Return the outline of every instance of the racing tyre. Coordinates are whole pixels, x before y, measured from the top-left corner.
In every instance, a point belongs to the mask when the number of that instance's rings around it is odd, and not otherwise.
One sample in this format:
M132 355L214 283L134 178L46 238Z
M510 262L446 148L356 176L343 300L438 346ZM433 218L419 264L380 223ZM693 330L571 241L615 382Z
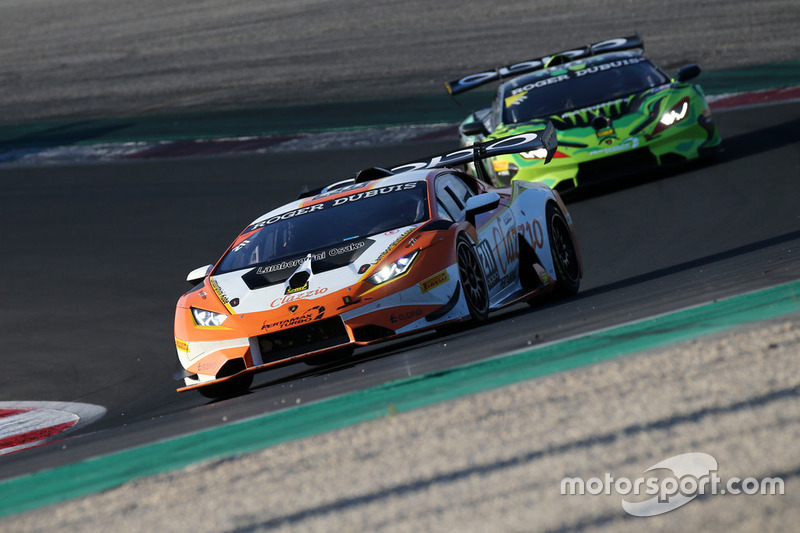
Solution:
M555 294L561 297L572 296L578 292L581 276L581 271L577 253L569 226L564 216L555 204L548 203L546 209L547 225L552 256L557 276Z
M200 394L206 398L215 399L229 398L243 394L248 391L253 379L253 374L249 373L224 382L199 388L197 389Z
M483 322L487 320L489 309L489 293L487 281L479 258L473 246L467 237L462 234L457 238L456 251L460 280L463 292L473 322Z

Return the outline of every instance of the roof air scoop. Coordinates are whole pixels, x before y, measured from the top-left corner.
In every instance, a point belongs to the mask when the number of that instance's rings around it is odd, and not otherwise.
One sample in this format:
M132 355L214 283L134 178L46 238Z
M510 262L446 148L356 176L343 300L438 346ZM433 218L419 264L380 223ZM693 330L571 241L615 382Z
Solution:
M308 289L308 284L309 280L312 275L311 264L311 254L308 254L303 262L293 274L289 278L286 283L286 294L290 294Z

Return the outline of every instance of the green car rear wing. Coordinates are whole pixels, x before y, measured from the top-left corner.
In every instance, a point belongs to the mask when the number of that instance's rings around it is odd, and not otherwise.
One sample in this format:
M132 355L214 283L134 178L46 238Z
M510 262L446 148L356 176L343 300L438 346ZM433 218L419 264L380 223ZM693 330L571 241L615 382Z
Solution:
M644 43L637 31L634 36L606 40L579 48L564 51L487 71L469 75L446 83L447 90L453 96L494 81L498 81L569 61L598 54L628 50L637 50L642 54L644 50Z

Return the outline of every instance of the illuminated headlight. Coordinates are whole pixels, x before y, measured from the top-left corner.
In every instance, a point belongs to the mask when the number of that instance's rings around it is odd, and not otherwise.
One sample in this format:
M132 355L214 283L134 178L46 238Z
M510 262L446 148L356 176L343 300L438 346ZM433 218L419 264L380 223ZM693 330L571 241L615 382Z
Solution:
M519 169L517 165L503 160L492 160L493 169L498 177L506 178L510 179L517 173Z
M547 150L548 149L544 148L537 149L518 153L523 159L545 159L547 156Z
M655 134L665 130L675 124L681 121L687 117L689 113L689 98L683 98L673 107L670 110L663 114L659 122L654 131Z
M408 270L420 251L415 251L413 253L403 257L392 263L386 266L376 273L368 278L369 282L376 285L382 284L403 274Z
M191 309L195 322L199 326L219 326L227 319L227 315L192 307Z

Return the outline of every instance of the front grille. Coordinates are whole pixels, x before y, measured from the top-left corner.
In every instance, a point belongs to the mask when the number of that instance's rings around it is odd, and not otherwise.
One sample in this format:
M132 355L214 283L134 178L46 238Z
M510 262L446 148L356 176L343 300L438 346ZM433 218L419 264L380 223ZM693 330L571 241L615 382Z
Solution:
M349 343L350 339L343 322L339 316L325 319L259 336L258 341L264 363L276 361L303 354Z
M656 167L658 162L655 156L646 148L640 148L623 153L596 159L580 164L577 176L578 184L584 184L612 177L636 173L646 169Z
M395 335L395 331L389 329L378 325L366 325L354 329L353 332L354 337L357 342L368 342L388 337Z
M661 164L665 166L685 164L687 162L687 158L680 154L668 153L661 156Z

